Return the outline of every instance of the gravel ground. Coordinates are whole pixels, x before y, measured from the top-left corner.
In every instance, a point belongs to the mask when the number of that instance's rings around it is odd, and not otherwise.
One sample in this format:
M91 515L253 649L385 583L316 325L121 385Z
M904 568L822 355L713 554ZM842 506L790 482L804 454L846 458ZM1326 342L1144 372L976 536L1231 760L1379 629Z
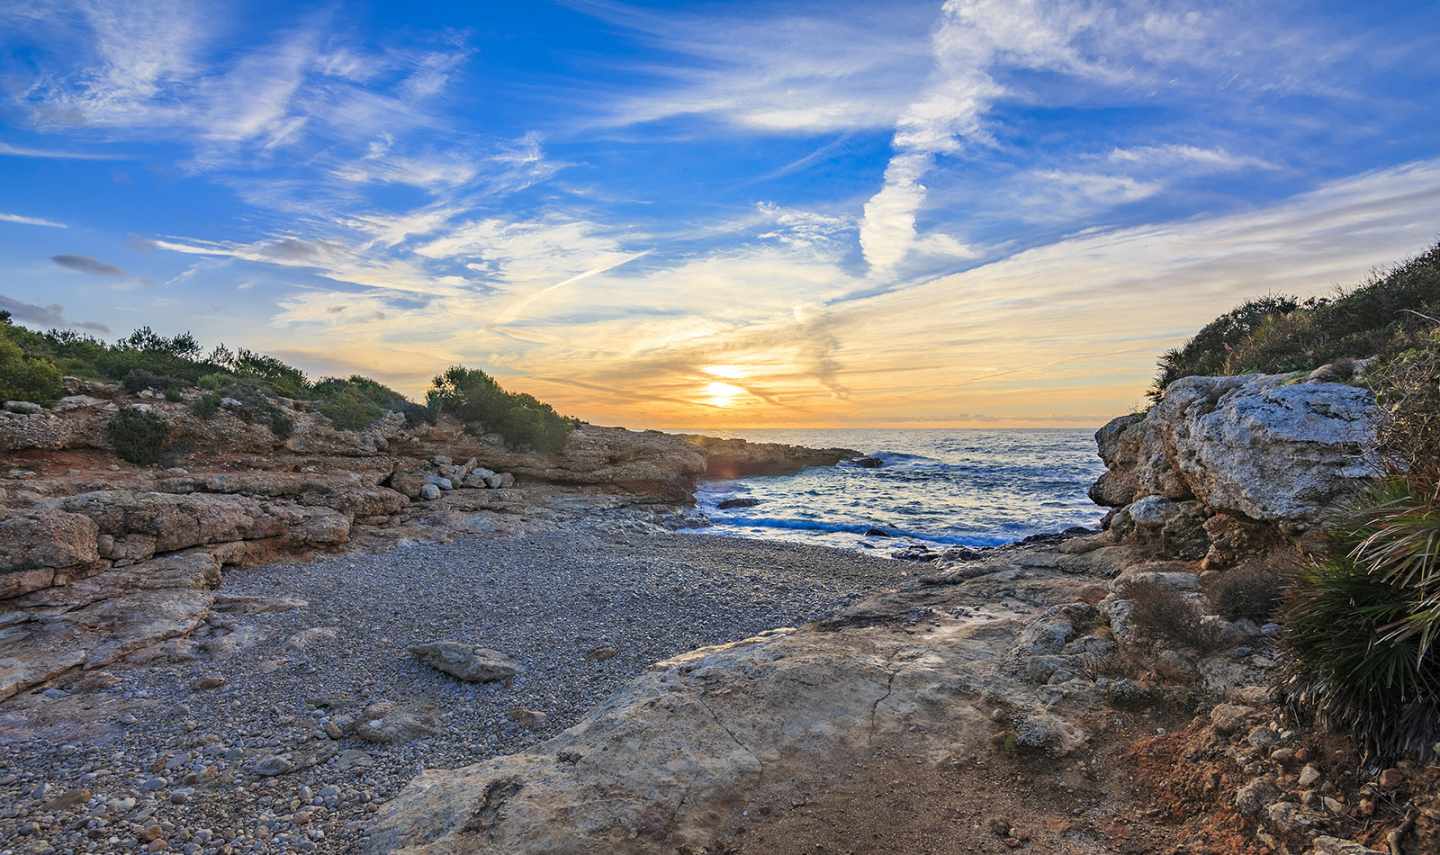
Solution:
M456 766L527 747L576 723L583 714L653 662L679 652L813 619L897 578L907 565L824 548L707 536L565 533L399 546L395 550L230 572L219 594L234 600L193 635L144 666L90 674L62 688L14 699L0 713L0 853L165 850L192 852L356 851L369 814L422 768ZM444 638L480 644L513 657L524 669L508 684L465 684L412 659L405 646ZM267 612L277 597L307 601L303 608Z

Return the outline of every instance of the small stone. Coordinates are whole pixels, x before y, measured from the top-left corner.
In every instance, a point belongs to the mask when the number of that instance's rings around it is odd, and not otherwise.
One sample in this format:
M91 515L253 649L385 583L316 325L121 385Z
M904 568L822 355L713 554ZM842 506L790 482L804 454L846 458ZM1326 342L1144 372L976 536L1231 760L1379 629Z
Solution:
M534 730L543 726L547 718L546 712L517 707L510 710L508 716L515 722L525 729Z
M1301 787L1308 788L1312 786L1319 781L1323 777L1321 771L1313 765L1308 764L1302 768L1299 775L1298 782Z
M507 656L491 649L453 641L441 641L411 646L408 651L418 659L436 669L467 682L491 682L509 679L519 672L519 664Z
M1253 711L1250 707L1240 705L1224 703L1218 705L1211 710L1210 719L1217 733L1224 735L1229 735L1237 731L1246 722Z
M613 658L618 654L618 650L614 646L606 644L607 645L599 645L590 649L585 655L586 660L594 662L602 662Z
M1344 812L1344 803L1332 796L1326 796L1322 798L1322 802L1327 811L1333 814L1340 814Z
M441 488L434 484L426 483L420 489L420 497L427 501L431 501L438 500L442 494Z
M252 762L246 766L246 771L260 777L272 777L284 774L294 769L294 764L290 759L282 755L268 755Z
M198 690L209 690L219 688L225 686L228 682L226 678L217 674L213 674L200 677L191 686Z
M1405 784L1405 778L1401 770L1392 767L1382 771L1378 779L1378 784L1382 789L1391 790L1397 789Z

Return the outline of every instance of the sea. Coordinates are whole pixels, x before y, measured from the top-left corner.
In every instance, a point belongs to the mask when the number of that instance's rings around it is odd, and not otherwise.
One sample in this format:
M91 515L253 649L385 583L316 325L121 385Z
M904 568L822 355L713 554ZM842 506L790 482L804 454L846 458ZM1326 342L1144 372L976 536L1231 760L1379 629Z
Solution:
M756 441L854 449L883 461L880 467L868 468L849 462L783 475L707 481L700 486L696 499L712 525L689 532L759 538L889 553L912 544L938 550L952 546L989 547L1078 526L1097 527L1106 511L1088 499L1087 488L1104 470L1091 429L940 429L906 430L831 429L755 429L728 431L709 429L697 433ZM722 502L735 499L754 500L753 506L721 509Z

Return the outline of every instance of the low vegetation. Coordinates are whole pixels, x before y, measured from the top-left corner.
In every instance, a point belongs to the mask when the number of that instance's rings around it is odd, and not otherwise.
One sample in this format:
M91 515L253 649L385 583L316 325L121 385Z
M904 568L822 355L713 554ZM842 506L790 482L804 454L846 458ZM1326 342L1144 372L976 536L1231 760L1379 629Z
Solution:
M1153 642L1164 642L1207 653L1220 648L1224 641L1219 624L1205 620L1205 612L1198 603L1181 591L1155 582L1146 580L1131 583L1124 588L1123 596L1134 604L1130 619L1138 635Z
M1231 621L1246 619L1261 624L1269 621L1280 607L1284 593L1284 583L1282 577L1272 570L1261 567L1240 567L1221 573L1206 586L1206 595L1216 613Z
M1184 376L1305 371L1342 359L1391 358L1424 342L1440 315L1440 243L1426 251L1352 289L1337 292L1334 296L1301 301L1291 296L1274 295L1248 301L1205 326L1186 345L1162 355L1151 397L1157 400L1169 384Z
M117 455L128 462L138 465L150 466L160 462L168 447L169 425L163 417L153 412L136 407L126 407L118 411L107 423L106 434Z
M1284 690L1298 712L1353 735L1371 757L1386 763L1401 755L1430 756L1440 735L1440 663L1434 643L1440 627L1440 505L1434 492L1417 494L1405 478L1393 478L1380 485L1356 507L1349 520L1331 533L1338 549L1332 557L1305 570L1285 611L1290 664Z
M552 452L562 447L576 422L527 394L507 392L486 372L455 365L436 379L423 406L373 379L357 375L311 381L304 372L271 356L219 346L207 353L189 332L167 337L145 327L111 344L64 330L38 332L13 323L8 313L0 312L0 400L19 400L49 406L64 395L63 375L119 382L128 392L158 394L173 402L189 400L192 414L209 421L224 411L252 423L267 425L279 439L289 437L293 422L280 400L305 401L339 430L364 431L391 412L402 414L410 426L434 422L442 411L456 416L474 433L498 433L510 446ZM127 439L142 426L129 415L117 428Z
M434 412L449 414L459 419L473 433L496 433L511 447L527 447L544 452L553 452L562 447L576 422L557 413L550 405L540 402L531 395L506 391L489 375L482 371L455 365L433 380L432 388L427 394L427 403Z

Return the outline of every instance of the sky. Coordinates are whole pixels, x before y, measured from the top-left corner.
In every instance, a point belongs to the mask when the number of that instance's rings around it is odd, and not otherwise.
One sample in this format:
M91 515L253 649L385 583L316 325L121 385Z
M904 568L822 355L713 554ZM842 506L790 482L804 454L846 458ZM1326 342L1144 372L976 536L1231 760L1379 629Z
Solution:
M274 354L320 377L365 373L417 397L446 365L468 364L591 422L639 427L1094 427L1141 404L1157 356L1239 301L1273 292L1318 296L1358 282L1440 239L1440 4L1432 2L1092 2L1085 0L622 2L354 3L37 0L0 6L0 305L23 324L116 338L141 325Z

